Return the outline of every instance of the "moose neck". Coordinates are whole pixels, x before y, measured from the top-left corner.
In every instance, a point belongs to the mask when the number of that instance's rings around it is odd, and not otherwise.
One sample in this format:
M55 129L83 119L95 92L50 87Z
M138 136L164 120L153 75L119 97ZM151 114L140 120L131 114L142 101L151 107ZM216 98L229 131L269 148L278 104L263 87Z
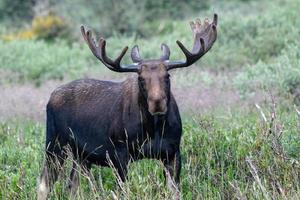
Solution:
M161 151L161 143L163 136L165 123L166 123L165 119L166 119L165 115L151 115L149 111L148 110L147 100L143 94L142 95L139 89L139 96L138 94L139 101L139 105L142 116L142 120L143 132L147 134L146 138L151 138L151 140L150 145L151 145L150 149L146 149L144 153L148 156L153 157L159 156Z
M153 115L148 111L148 107L147 100L145 96L139 88L138 96L138 100L139 108L141 112L143 120L144 125L146 125L146 127L145 127L148 131L148 133L155 133L155 135L157 135L162 131L165 121L165 116L166 116L168 112L164 115ZM169 101L167 104L167 107L169 107Z

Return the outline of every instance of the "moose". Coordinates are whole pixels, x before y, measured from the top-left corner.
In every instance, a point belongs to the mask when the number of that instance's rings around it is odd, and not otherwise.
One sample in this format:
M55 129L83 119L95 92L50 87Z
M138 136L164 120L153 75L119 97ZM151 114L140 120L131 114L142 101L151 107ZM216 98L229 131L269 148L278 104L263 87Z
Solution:
M114 60L106 55L106 40L101 37L97 43L90 32L81 25L81 31L84 39L95 57L101 61L106 67L115 72L134 72L133 76L129 76L124 82L116 82L87 79L76 80L61 86L53 91L47 106L45 162L38 182L38 199L46 199L62 168L65 160L71 152L74 162L70 175L69 188L73 192L77 190L79 182L78 176L78 166L88 172L92 165L112 167L116 170L116 174L122 182L126 180L127 167L130 162L144 158L157 159L163 164L165 177L169 175L178 186L180 179L181 162L180 145L182 130L182 125L178 107L170 88L170 76L168 71L173 69L187 67L193 64L210 50L217 38L217 14L215 14L211 23L207 18L202 24L199 19L190 23L194 38L193 48L190 52L180 41L176 41L186 58L182 61L170 61L170 48L165 44L161 44L162 56L158 59L142 59L137 44L132 49L131 54L132 64L122 66L121 61L129 47L124 48L118 57Z

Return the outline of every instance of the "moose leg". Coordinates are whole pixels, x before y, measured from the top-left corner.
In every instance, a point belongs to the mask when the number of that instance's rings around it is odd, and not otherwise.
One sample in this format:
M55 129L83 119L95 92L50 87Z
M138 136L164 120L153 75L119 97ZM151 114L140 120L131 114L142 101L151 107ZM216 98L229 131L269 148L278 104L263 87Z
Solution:
M62 165L63 165L64 160L62 157L53 155L54 154L47 153L45 161L42 172L39 179L38 186L37 199L40 200L46 200L48 195L52 188L58 177L58 175Z
M125 182L127 178L127 166L129 161L128 157L128 153L126 147L121 149L116 150L115 155L114 161L113 162L113 166L116 170L118 177L117 176L119 185L120 183L121 182Z
M73 164L68 185L68 187L70 194L70 199L74 199L76 196L78 188L80 184L80 171L89 178L90 178L90 174L89 173L91 166L91 165L86 163L86 162L80 164L75 161L73 161Z
M181 164L181 160L180 151L178 150L173 157L168 159L164 160L164 172L165 180L168 186L171 190L175 192L176 195L179 199L180 194L179 189L180 178Z
M78 169L79 171L78 162L77 164L74 160L73 163L73 165L71 170L70 177L68 184L68 188L70 193L70 197L72 197L69 199L75 199L73 198L77 195L76 194L79 184L79 173Z
M91 163L87 161L81 164L81 170L83 175L87 178L90 185L91 190L95 193L97 192L96 183L96 182L92 173L91 172Z

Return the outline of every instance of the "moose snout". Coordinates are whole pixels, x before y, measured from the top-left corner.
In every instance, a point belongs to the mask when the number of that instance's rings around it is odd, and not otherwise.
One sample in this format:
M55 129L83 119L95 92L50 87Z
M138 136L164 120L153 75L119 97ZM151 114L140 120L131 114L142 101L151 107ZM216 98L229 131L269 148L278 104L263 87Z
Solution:
M152 115L165 114L167 111L167 100L166 98L154 99L149 98L148 101L148 110Z

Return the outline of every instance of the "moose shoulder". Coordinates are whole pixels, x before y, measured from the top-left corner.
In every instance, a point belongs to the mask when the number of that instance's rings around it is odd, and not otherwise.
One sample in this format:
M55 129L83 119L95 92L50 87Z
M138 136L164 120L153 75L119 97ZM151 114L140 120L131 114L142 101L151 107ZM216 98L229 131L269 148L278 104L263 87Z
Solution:
M114 167L117 171L118 176L122 181L126 181L127 166L129 161L145 158L154 158L162 161L165 167L165 173L170 175L179 184L180 168L181 170L180 143L182 131L181 120L176 102L170 90L170 78L167 70L190 66L203 56L212 46L217 37L217 14L210 24L207 19L201 26L200 20L191 23L191 27L194 34L194 45L192 51L188 51L181 42L176 41L186 57L186 61L169 61L170 51L167 45L162 44L162 55L159 59L145 60L140 57L138 46L134 46L131 52L133 64L121 65L120 63L128 48L124 48L119 57L113 60L107 56L105 51L106 41L101 37L97 46L90 32L81 27L82 34L93 54L107 67L116 72L136 72L122 83L89 79L77 80L57 88L51 95L47 108L46 155L45 162L38 186L38 199L46 199L59 174L59 170L67 156L67 149L71 150L74 158L74 162L70 177L70 191L75 192L78 186L78 171L76 162L81 164L83 169L89 171L92 164Z

